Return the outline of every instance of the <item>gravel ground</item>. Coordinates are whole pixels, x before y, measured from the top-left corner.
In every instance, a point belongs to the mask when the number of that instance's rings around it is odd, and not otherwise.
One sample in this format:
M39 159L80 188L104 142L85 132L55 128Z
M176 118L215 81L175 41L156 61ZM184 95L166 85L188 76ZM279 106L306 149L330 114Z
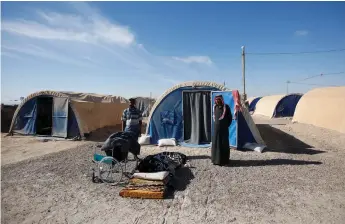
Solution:
M73 141L57 140L57 138L53 138L48 141L44 141L44 138L42 138L31 136L22 136L18 135L10 136L6 136L7 134L1 132L1 165L5 165L25 160L31 158L33 158L59 151L67 150L87 143L83 141Z
M2 207L1 211L2 223L189 223L337 223L344 223L345 215L345 148L345 135L307 125L287 123L271 125L262 121L258 127L269 148L264 153L236 151L231 150L231 164L227 167L212 166L209 159L210 149L170 148L169 151L180 151L191 157L191 168L184 168L177 173L175 194L171 199L161 200L145 200L120 198L118 194L121 188L92 183L87 173L92 165L90 160L97 143L88 143L69 150L62 151L2 166ZM142 147L142 156L162 151L156 147Z

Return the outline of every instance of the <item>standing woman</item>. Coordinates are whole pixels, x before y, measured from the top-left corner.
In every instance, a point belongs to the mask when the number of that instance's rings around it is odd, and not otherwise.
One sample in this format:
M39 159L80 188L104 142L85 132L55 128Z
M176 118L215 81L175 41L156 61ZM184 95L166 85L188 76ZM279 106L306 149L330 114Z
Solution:
M229 162L230 153L229 136L229 128L231 124L232 120L232 116L231 111L229 105L224 104L223 95L217 95L215 98L215 104L213 109L214 129L214 133L212 137L212 144L211 157L213 165L221 165L219 166L227 165Z

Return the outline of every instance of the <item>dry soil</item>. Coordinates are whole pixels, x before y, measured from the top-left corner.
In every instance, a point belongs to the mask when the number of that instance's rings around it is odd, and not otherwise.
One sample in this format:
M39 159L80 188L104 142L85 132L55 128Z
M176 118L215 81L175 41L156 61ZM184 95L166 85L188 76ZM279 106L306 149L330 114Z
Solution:
M2 141L3 158L1 184L2 201L1 218L3 223L164 223L308 223L345 223L345 135L339 133L302 124L291 124L289 119L268 120L262 117L254 117L259 129L268 146L267 150L262 153L250 151L231 151L231 164L226 167L213 166L210 161L210 150L175 147L167 150L183 152L190 157L191 168L183 168L178 172L175 182L176 192L171 198L163 200L146 200L122 198L118 196L121 187L112 187L102 184L94 184L88 175L91 164L92 154L96 148L97 142L81 142L65 147L53 142L39 142L41 149L35 149L27 142L25 148L31 156L14 162L13 155L21 157L22 151L9 152L16 149L7 141ZM142 147L142 157L163 150L156 147ZM48 148L50 153L44 156L41 152ZM60 151L61 147L67 150Z

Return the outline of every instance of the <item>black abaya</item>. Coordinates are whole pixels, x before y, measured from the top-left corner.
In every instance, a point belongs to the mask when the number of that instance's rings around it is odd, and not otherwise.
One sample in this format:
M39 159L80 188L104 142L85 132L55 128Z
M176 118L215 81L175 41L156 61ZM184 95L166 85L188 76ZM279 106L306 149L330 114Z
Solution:
M224 104L223 106L215 106L214 111L214 132L212 138L212 148L211 153L212 163L215 165L227 165L229 162L230 153L229 136L229 127L231 124L232 120L232 116L229 105ZM221 117L223 113L224 105L226 110L223 119L219 120Z

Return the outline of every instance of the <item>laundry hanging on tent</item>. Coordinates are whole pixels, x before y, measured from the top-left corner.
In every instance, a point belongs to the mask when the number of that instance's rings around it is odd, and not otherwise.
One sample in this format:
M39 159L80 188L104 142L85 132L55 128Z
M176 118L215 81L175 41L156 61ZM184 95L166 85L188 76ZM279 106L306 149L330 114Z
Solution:
M237 90L233 90L232 92L235 106L234 105L234 109L233 116L234 114L234 119L236 119L237 115L238 112L241 111L242 111L241 103L240 98L239 92Z

